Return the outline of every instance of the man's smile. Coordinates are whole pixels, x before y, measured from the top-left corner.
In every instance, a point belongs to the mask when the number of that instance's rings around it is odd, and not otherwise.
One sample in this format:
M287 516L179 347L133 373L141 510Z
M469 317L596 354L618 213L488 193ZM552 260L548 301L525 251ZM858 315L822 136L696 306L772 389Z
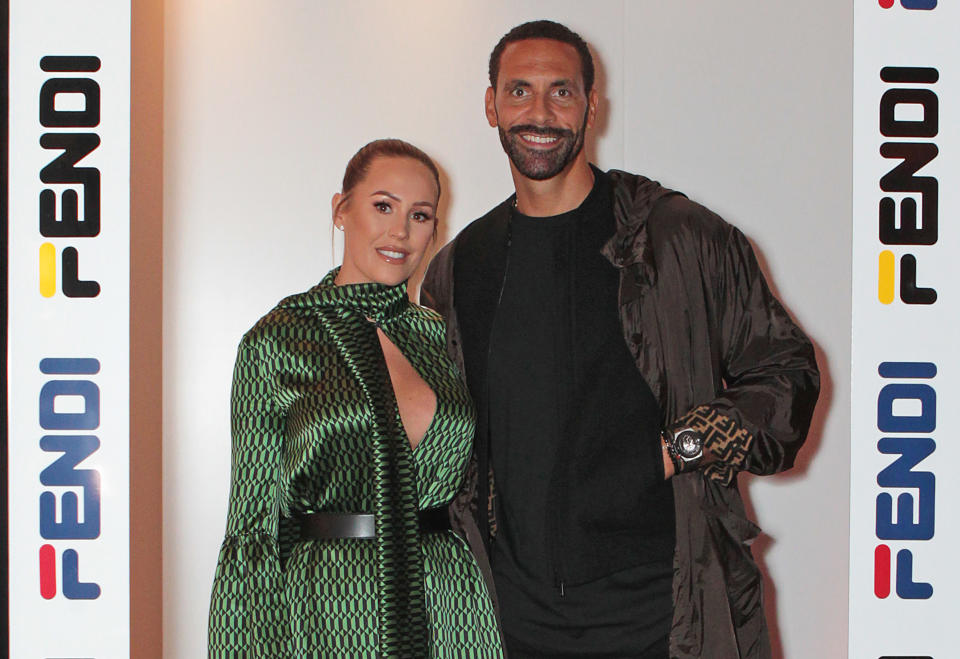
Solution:
M548 151L558 147L562 140L575 136L572 131L558 128L550 128L527 124L515 126L508 131L511 137L518 141L525 147L542 151Z
M522 133L520 136L523 141L528 144L539 145L551 145L558 141L560 137L554 136L544 136L527 133Z

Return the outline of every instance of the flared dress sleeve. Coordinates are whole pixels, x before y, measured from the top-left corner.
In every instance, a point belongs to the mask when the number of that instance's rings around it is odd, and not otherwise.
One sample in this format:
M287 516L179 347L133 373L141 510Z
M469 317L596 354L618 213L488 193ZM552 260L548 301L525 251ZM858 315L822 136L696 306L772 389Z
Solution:
M225 538L220 551L213 587L209 619L209 658L214 659L286 659L290 657L290 629L278 543L279 497L279 478L285 416L275 403L272 380L266 373L255 342L248 335L240 345L233 378L231 398L232 467L228 518Z

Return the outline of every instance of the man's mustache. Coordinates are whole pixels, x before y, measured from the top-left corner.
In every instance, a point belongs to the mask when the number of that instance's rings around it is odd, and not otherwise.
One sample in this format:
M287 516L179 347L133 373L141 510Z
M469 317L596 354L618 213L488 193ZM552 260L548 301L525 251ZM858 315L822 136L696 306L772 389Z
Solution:
M510 128L508 132L512 135L518 136L522 133L533 134L543 137L572 138L574 135L573 131L568 129L553 128L533 125L520 125Z

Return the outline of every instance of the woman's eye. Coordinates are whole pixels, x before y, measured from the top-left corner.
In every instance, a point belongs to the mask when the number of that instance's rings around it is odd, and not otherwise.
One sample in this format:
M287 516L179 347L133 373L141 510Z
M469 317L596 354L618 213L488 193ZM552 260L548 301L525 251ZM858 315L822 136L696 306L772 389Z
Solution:
M391 209L390 205L387 202L379 201L374 203L374 206L379 212L384 213L389 212Z
M431 216L425 213L419 212L414 212L411 217L414 221L419 222L426 222L432 220Z

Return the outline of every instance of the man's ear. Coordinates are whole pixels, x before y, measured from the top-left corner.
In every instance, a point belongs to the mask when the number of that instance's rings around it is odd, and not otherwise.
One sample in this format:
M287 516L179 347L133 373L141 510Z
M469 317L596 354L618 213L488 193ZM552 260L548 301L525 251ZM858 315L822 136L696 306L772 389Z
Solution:
M489 124L492 127L498 127L498 120L495 105L495 91L492 87L488 87L485 94L485 114Z
M595 87L591 91L588 97L587 126L591 128L593 127L595 123L599 100L599 96Z

